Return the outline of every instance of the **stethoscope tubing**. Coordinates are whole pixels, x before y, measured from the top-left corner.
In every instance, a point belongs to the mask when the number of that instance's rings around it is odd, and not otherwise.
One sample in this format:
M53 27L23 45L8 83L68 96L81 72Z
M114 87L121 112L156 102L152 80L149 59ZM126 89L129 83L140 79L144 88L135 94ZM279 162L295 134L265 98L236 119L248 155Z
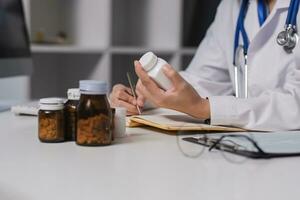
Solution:
M240 35L241 34L243 38L244 47L244 51L246 55L249 45L249 39L246 32L244 25L244 19L246 15L248 8L249 0L243 0L241 6L238 18L236 29L234 45L234 52L235 52L239 45L239 41ZM299 8L300 0L291 0L290 3L289 9L285 26L286 28L289 27L295 28L296 27L298 12ZM262 25L265 20L267 17L267 7L264 2L263 0L259 0L258 5L258 12L260 25ZM235 65L235 59L234 57L233 62ZM234 55L235 58L235 53Z
M258 13L258 17L260 26L262 26L264 22L268 15L269 11L268 6L267 6L265 1L263 0L258 0L258 10L257 8Z
M244 22L248 9L249 4L249 0L242 0L242 2L237 22L235 35L234 46L233 62L234 66L234 73L236 98L241 96L240 92L239 83L239 78L238 73L242 71L242 65L237 63L236 62L237 51L239 46L240 34L242 37L243 42L244 64L244 77L243 75L244 83L244 87L245 85L244 92L245 92L244 97L247 98L248 94L248 72L247 55L250 42L246 31L244 26ZM297 36L297 19L299 8L300 0L291 0L285 26L285 30L288 34L288 29L292 28L296 38ZM258 11L259 23L261 27L266 19L268 15L268 8L264 0L258 0ZM289 46L283 48L288 52L292 50L296 45L289 47ZM297 45L297 40L296 43Z
M297 24L297 19L299 8L299 6L300 0L295 0L294 6L293 7L293 11L291 24L296 28Z
M247 8L248 6L249 0L243 0L241 6L237 23L236 28L235 38L234 45L234 56L233 63L235 66L235 54L237 49L239 45L240 33L242 36L242 37L244 45L244 52L246 55L248 48L249 44L249 40L244 26L244 19L246 15Z
M295 2L296 1L292 0L290 2L289 9L285 25L287 27L290 23L291 25L292 14Z

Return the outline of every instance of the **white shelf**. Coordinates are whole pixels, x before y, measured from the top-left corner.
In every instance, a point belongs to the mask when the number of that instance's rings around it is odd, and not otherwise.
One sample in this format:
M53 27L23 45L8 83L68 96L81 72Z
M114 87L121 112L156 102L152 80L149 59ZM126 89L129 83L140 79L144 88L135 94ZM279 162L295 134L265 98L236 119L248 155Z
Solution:
M194 55L197 49L198 48L182 48L178 49L164 48L139 47L121 46L117 47L103 48L91 47L87 47L72 45L46 45L32 44L31 47L31 51L34 53L60 53L64 54L73 53L97 54L100 54L105 52L113 54L122 54L126 55L133 54L142 54L148 51L152 51L156 53L163 54L175 54L190 55Z
M191 59L196 52L196 48L182 46L184 8L185 4L184 0L91 0L75 0L71 1L51 0L23 0L25 5L25 11L31 37L31 41L38 41L38 37L41 32L45 39L56 37L57 33L64 32L67 36L67 41L71 45L31 44L31 49L33 56L34 68L34 72L31 78L31 97L36 98L47 96L63 96L68 87L78 87L78 81L82 79L99 79L107 81L109 84L118 83L128 84L123 74L132 68L132 63L134 59L138 59L141 55L148 51L152 51L169 62L173 66L178 70L182 69L188 65Z
M142 54L148 51L152 51L156 53L163 54L173 54L190 55L194 55L197 49L198 48L183 48L179 49L163 48L140 47L133 47L123 46L107 48L87 47L78 46L74 45L46 45L32 44L31 47L31 51L34 53L56 53L61 54L76 53L93 54L97 54L106 53L127 55L134 54Z
M196 53L197 49L198 48L188 47L183 47L178 49L176 48L162 48L144 47L125 46L121 46L117 47L111 47L106 50L112 54L119 54L123 55L136 54L142 54L146 52L151 51L158 54L168 54L187 55L193 55Z
M60 53L64 54L73 53L77 53L96 54L100 54L108 50L104 48L90 47L85 47L73 45L43 45L33 44L32 43L31 48L32 53Z
M172 54L177 52L177 50L176 49L166 48L160 48L142 47L131 47L123 46L125 47L119 46L121 47L113 47L108 50L113 54L142 54L146 52L151 51L158 53L165 54Z
M181 30L181 18L182 4L183 0L125 0L112 0L111 31L111 44L114 46L142 46L155 48L163 48L176 49L180 46Z

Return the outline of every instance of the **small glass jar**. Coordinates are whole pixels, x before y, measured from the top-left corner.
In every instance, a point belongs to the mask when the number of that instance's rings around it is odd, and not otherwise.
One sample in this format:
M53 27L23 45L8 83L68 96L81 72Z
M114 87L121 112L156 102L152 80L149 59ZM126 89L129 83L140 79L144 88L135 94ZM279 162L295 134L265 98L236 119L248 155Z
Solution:
M68 89L67 93L68 97L68 99L66 103L65 104L65 140L68 141L75 141L76 139L77 118L77 108L79 101L80 96L80 92L78 88L71 88L73 89Z
M76 142L78 145L93 146L97 146L110 145L112 141L112 112L106 95L107 91L107 83L102 81L84 80L86 81L80 81L80 91L81 95L77 111L77 133Z
M65 140L64 131L64 100L59 98L43 98L45 99L40 99L38 117L38 130L39 140L42 142L52 143L57 142L62 142Z

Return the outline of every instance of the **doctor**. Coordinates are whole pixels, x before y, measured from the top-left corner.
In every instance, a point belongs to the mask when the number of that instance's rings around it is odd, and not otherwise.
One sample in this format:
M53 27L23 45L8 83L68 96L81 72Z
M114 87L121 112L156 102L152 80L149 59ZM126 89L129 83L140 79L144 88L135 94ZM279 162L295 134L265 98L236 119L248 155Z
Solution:
M128 114L137 114L136 105L143 107L146 100L158 106L177 110L201 119L210 119L211 125L225 125L241 127L247 129L264 131L287 130L293 130L300 129L300 44L297 45L297 26L296 22L299 5L299 0L223 0L219 6L215 20L207 32L206 36L200 45L192 61L186 70L178 73L169 65L164 66L164 72L173 84L173 88L167 91L161 90L142 68L139 62L135 61L135 70L140 79L136 88L138 96L137 101L132 97L130 89L122 85L115 85L110 96L111 101L114 106L125 106L128 110Z

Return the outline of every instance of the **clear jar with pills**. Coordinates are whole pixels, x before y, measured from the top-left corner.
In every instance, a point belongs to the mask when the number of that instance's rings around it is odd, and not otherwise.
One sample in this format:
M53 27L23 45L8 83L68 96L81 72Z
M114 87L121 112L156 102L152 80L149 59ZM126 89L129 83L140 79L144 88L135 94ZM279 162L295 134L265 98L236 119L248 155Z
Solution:
M77 126L76 143L80 145L89 146L98 146L107 145L111 144L112 140L112 111L109 104L106 94L107 94L107 83L102 81L85 80L80 82L80 91L81 95L77 111Z
M39 140L42 142L53 143L58 142L62 142L65 140L64 127L64 100L59 98L43 98L45 99L40 99L39 105L38 120L38 132Z
M65 140L68 141L74 141L76 140L76 136L77 118L77 107L79 102L80 96L80 92L78 88L70 88L72 89L68 89L67 93L68 99L66 103L65 104L65 109L64 107L65 113Z

